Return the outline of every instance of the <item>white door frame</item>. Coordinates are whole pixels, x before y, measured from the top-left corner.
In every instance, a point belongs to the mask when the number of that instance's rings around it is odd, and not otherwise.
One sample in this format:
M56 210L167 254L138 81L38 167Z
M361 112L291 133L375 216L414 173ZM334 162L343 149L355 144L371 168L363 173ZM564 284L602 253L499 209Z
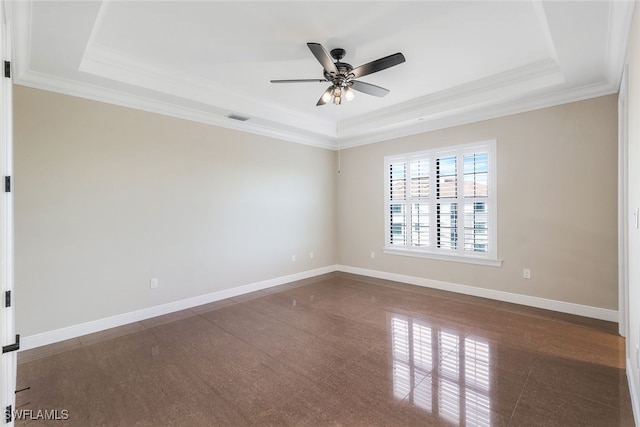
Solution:
M627 90L627 66L624 67L618 97L618 292L619 334L625 338L628 330L628 302L629 292L628 269L628 237L629 227L628 223L630 214L628 200L628 113ZM634 221L640 221L640 212L634 212ZM627 348L627 356L630 354Z
M0 288L2 292L0 296L0 320L3 324L0 328L0 339L3 349L0 359L0 403L3 415L0 422L13 427L14 422L17 358L17 353L14 349L20 344L14 328L15 310L13 287L14 283L13 276L13 198L12 107L12 79L6 76L5 67L5 61L11 62L12 47L11 2L0 0L0 7L0 157Z

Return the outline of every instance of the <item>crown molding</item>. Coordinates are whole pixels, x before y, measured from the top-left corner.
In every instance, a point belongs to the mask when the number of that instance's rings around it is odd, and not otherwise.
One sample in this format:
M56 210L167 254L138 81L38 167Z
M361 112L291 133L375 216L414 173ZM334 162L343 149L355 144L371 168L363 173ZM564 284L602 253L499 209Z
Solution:
M418 120L427 121L437 120L442 117L457 114L464 114L469 111L495 102L499 100L527 93L563 82L564 78L556 61L551 59L547 59L512 70L487 77L479 80L405 102L392 107L377 111L340 123L338 130L338 135L341 139L354 135L367 133L371 123L376 123L376 132L385 128L412 125Z
M261 101L240 94L215 82L198 76L185 74L183 70L170 68L163 64L158 64L133 57L93 42L88 45L79 67L80 71L123 83L200 103L217 108L228 110L246 116L276 123L295 123L312 133L330 138L335 137L335 126L331 121L297 111L272 102ZM225 101L224 107L217 105L221 99Z
M299 128L282 129L280 124L274 123L260 124L255 121L242 122L230 119L226 116L192 108L183 107L170 103L164 103L153 99L127 94L97 86L80 83L27 70L14 80L16 84L66 95L88 99L173 117L222 127L321 148L332 150L345 149L447 128L564 104L617 93L618 85L614 82L605 82L571 89L550 95L531 96L523 100L508 99L488 105L427 120L414 119L403 126L367 134L335 138L303 133Z
M602 82L600 83L571 89L549 95L543 95L531 96L524 99L508 99L458 114L452 114L432 120L425 121L414 120L412 124L404 127L368 135L342 138L338 139L339 149L345 149L428 132L512 115L584 100L617 93L618 87L616 83Z
M336 149L335 139L309 133L304 133L295 128L278 128L279 124L255 120L242 122L228 118L227 115L234 112L229 110L226 114L214 113L198 109L186 107L145 97L130 94L98 86L61 78L28 70L14 79L15 84L62 94L149 112L192 121L223 127L296 143L328 149Z

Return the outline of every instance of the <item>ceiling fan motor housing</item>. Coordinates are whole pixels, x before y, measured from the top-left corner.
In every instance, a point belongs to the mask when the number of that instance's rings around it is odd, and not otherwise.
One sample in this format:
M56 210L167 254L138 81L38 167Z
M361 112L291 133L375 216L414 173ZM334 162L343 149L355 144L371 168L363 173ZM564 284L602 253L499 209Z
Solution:
M344 87L348 86L349 81L352 76L350 76L350 72L353 70L353 66L347 63L341 62L340 61L346 54L346 50L341 48L335 48L330 51L330 54L333 59L336 60L335 65L338 71L338 74L334 74L326 71L324 71L324 75L327 80L331 82L338 87Z

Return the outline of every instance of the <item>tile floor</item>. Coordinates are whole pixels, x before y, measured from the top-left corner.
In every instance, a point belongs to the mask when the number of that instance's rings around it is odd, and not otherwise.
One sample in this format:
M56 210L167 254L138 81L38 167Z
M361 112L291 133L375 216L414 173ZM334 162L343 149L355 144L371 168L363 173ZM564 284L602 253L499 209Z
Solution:
M17 425L95 426L332 425L377 426L429 425L440 426L634 426L633 416L624 367L624 340L616 334L617 324L348 274L336 273L214 303L20 353L18 369L18 389L31 387L17 394L17 408L37 419L38 409L68 420L18 420Z

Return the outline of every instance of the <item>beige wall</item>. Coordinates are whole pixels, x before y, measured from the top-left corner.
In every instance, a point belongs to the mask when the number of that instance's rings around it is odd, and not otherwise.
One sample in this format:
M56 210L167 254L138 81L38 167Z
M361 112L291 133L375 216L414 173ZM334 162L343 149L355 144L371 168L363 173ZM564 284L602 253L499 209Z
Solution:
M636 6L634 15L628 48L627 57L628 94L627 98L628 106L628 164L628 188L627 195L629 220L628 225L628 255L629 263L628 270L629 292L628 303L629 307L628 318L627 342L629 363L628 368L631 374L630 386L636 393L631 399L635 398L634 405L636 420L640 420L640 356L637 349L640 343L640 231L633 224L634 219L632 213L634 209L640 208L640 74L640 8Z
M344 150L341 154L341 172L338 179L338 234L339 262L344 265L544 298L608 309L617 310L617 97L613 95L594 99ZM500 268L383 254L384 238L383 157L389 155L422 150L447 145L487 140L497 139L498 184L498 257L504 261ZM522 268L532 269L532 280L522 279ZM375 259L370 258L370 251L376 251Z
M27 336L203 294L336 264L335 205L336 160L335 152L62 95L17 86L15 90L15 218L17 330ZM149 279L159 277L160 288L150 291ZM291 255L297 254L297 262L292 264Z

